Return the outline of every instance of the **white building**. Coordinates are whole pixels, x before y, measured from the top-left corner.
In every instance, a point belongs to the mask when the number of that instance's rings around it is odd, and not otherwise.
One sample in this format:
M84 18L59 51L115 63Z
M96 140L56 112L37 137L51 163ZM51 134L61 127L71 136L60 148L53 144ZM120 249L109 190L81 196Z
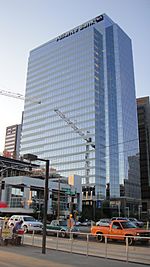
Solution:
M44 206L44 186L45 182L44 179L34 178L27 176L13 176L11 177L7 177L3 178L3 184L1 194L1 201L6 202L9 208L0 208L0 212L11 213L29 213L40 212ZM81 183L79 186L78 182L81 181L79 178L75 185L71 185L65 180L53 178L51 181L49 178L48 193L48 209L47 214L62 217L66 217L69 213L75 210L81 213L82 209L82 200Z

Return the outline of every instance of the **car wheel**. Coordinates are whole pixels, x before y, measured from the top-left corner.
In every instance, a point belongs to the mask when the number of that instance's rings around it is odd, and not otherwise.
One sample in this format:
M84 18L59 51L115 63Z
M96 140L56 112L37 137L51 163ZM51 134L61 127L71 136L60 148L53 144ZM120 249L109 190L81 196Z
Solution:
M102 233L100 232L101 233L97 233L97 241L102 242L104 242L104 237Z
M24 232L25 233L29 232L28 231L28 230L27 226L23 226Z
M66 237L66 235L65 231L62 231L61 233L61 237L64 238Z

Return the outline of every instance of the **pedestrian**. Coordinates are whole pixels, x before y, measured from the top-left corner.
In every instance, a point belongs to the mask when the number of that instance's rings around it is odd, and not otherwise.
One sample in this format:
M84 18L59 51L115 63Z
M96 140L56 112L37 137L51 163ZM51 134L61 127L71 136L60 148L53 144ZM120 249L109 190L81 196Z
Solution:
M67 225L70 233L70 239L72 239L73 235L71 233L73 229L75 224L72 214L70 214L67 221Z
M22 225L23 221L21 220L22 221L18 221L13 228L13 244L16 245L21 245L21 236L18 235L18 230L22 228Z
M18 230L21 229L23 221L21 220L17 222L16 222L15 226L13 228L13 233L17 233Z

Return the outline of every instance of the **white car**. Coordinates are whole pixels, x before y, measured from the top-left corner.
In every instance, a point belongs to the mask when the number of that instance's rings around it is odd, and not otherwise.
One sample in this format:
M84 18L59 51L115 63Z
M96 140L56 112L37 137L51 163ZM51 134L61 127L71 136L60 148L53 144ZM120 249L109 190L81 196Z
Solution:
M35 219L34 217L27 215L15 215L11 216L8 222L8 225L11 227L13 227L16 223L17 222L22 220L23 222L21 228L23 228L25 233L30 232L34 232L32 231L38 232L42 232L43 224Z
M110 222L110 219L106 218L107 219L103 218L105 219L101 219L97 222L96 223L97 226L109 226Z

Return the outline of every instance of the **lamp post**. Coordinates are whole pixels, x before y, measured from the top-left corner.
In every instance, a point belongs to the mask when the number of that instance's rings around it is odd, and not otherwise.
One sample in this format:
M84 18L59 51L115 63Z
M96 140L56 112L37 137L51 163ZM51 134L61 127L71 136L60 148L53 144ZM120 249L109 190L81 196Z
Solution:
M44 206L43 223L43 230L42 247L42 253L45 254L46 252L46 231L47 217L48 195L48 187L49 171L49 160L38 158L38 156L37 155L29 154L24 154L23 157L24 159L32 161L38 160L40 161L44 161L46 164L46 172L45 179L44 196Z

